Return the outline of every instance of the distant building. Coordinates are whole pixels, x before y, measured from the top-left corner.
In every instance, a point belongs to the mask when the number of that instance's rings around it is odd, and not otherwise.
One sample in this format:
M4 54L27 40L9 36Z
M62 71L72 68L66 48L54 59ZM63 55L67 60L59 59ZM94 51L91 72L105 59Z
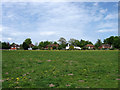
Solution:
M68 43L68 46L66 46L66 50L69 50L70 45Z
M33 44L29 44L29 46L28 50L32 50L32 46L33 47L35 46Z
M21 47L17 44L13 44L10 48L12 50L16 50L20 48Z
M33 44L29 44L30 49L31 48L35 46Z
M113 47L108 44L103 44L99 47L97 48L102 49L111 49Z
M53 49L53 47L59 48L58 47L60 46L57 44L51 44L47 45L45 49L50 49L48 48Z
M95 46L91 44L87 44L85 47L89 49L93 49Z
M74 50L75 49L81 50L81 48L77 46L74 46ZM66 45L66 50L69 50L70 46L69 43L67 47Z

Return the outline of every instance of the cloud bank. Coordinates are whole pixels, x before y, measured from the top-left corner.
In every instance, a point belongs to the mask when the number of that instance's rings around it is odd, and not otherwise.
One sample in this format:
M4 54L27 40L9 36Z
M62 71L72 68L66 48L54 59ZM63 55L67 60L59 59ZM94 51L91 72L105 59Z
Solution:
M38 42L44 40L57 41L60 37L64 37L68 40L71 38L90 40L94 43L98 38L102 39L114 34L115 36L117 33L117 18L118 20L117 13L117 7L115 7L116 3L95 3L91 2L87 3L79 2L74 3L68 2L53 2L29 3L25 2L23 3L2 3L2 16L3 22L2 20L2 25L0 25L0 32L2 32L2 41L7 41L12 42L21 43L27 38L31 38L34 42L32 43ZM104 32L104 36L100 34L102 33L100 32ZM109 7L105 6L109 4Z

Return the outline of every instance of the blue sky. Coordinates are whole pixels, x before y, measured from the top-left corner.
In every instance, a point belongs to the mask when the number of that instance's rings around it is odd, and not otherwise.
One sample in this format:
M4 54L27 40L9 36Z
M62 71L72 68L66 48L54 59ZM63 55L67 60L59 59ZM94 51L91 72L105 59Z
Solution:
M46 41L46 40L53 41L58 41L59 37L64 37L67 41L71 38L77 39L79 40L83 39L92 41L94 43L99 39L104 40L102 39L107 38L112 35L114 36L118 35L118 3L116 2L73 2L75 3L69 2L22 2L24 3L13 2L9 3L5 2L3 3L2 4L2 23L0 23L0 32L2 32L2 41L7 41L11 43L14 42L20 44L27 38L31 38L33 42L33 45L35 42Z

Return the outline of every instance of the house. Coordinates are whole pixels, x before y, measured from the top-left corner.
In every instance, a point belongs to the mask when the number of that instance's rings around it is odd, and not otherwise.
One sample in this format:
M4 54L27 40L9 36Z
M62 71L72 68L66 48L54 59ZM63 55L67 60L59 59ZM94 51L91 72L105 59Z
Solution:
M108 44L103 44L99 47L97 48L102 49L111 49L113 47Z
M57 44L50 44L48 45L47 45L45 49L50 49L48 48L53 49L54 49L54 47L58 48L59 45Z
M32 46L33 47L35 46L33 44L29 44L29 46L28 50L32 50Z
M66 50L69 50L69 46L70 48L69 43L67 47L66 45Z
M75 49L81 50L81 48L77 46L74 46L74 50Z
M75 49L81 50L81 48L77 46L74 46L74 50ZM67 47L66 45L66 50L69 50L70 46L69 43Z
M89 49L93 49L95 46L91 44L87 44L85 47Z
M17 44L13 44L10 48L12 50L16 50L20 48L21 47Z

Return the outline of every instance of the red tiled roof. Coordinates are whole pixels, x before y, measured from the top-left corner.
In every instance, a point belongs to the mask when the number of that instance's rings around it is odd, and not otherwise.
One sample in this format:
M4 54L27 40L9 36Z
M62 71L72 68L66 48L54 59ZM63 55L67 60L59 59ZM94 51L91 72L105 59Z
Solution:
M93 47L95 46L91 44L87 44L86 47Z
M29 44L29 47L33 47L34 45L33 44Z
M112 47L108 44L104 44L99 47L100 48L110 48Z
M56 44L51 44L47 45L47 47L51 47L55 46L58 47L60 45Z
M19 47L19 45L18 44L14 44L10 47Z

